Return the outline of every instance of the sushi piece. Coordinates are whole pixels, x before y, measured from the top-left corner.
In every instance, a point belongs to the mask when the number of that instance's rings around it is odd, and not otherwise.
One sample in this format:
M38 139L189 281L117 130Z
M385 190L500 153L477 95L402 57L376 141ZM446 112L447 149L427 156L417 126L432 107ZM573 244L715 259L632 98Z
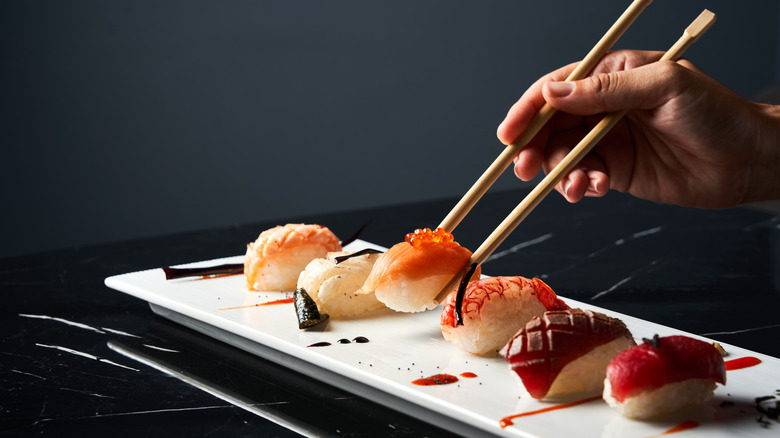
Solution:
M462 307L462 325L456 324L456 301L457 291L451 292L447 297L441 314L440 323L444 338L468 352L479 355L497 351L534 317L539 317L549 310L564 310L570 307L560 300L549 286L537 278L529 279L518 276L511 277L488 277L471 283L466 287Z
M601 393L608 363L617 353L635 345L632 335L624 324L619 320L600 313L579 309L569 309L558 311L548 311L540 318L534 318L503 347L500 353L509 362L509 367L521 380L528 393L534 398L547 401L560 401L594 395Z
M355 316L385 307L382 303L377 300L374 294L355 294L363 285L380 253L376 252L365 253L361 255L354 253L354 255L347 252L331 252L324 258L319 258L310 262L300 274L297 283L298 289L305 289L321 311L326 313L335 318Z
M259 291L294 291L300 273L311 260L318 258L325 257L328 252L341 251L342 248L338 238L327 228L321 225L305 224L288 224L263 231L255 241L248 244L244 265L247 289Z
M376 298L391 309L402 312L419 312L435 308L439 304L435 299L441 290L466 264L471 256L471 252L454 241L453 235L440 228L433 230L426 228L417 230L413 233L407 234L405 241L393 246L377 260L360 292L366 294L375 293ZM482 269L478 267L472 278L478 278Z
M726 368L722 356L714 346L706 342L686 336L677 336L660 337L656 336L652 339L644 339L643 343L619 354L608 364L603 394L605 401L625 417L636 419L648 419L706 403L713 397L713 392L718 383L726 385Z

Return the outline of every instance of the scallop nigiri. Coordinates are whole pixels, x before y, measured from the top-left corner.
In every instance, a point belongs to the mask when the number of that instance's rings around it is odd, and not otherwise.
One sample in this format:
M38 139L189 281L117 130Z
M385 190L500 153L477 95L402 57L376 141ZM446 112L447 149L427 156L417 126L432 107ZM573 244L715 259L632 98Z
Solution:
M551 288L541 280L536 278L530 279L518 276L512 277L489 277L470 283L466 288L462 304L462 325L456 324L456 301L457 291L451 292L446 299L440 320L443 337L468 352L479 355L497 351L509 341L515 333L526 325L532 318L542 316L547 310L562 310L570 307L559 299Z
M602 392L607 363L620 352L636 344L626 325L619 320L600 313L579 309L570 309L560 311L548 311L540 318L534 318L503 347L501 354L509 363L509 367L521 380L528 393L534 398L552 401L592 395Z
M451 234L440 228L432 230L426 228L407 234L405 241L393 246L377 260L360 293L375 293L377 299L393 310L404 312L419 312L435 308L438 304L435 298L441 290L466 264L471 256L471 252L457 243ZM478 267L472 278L478 278L481 271Z
M603 394L604 399L623 416L636 419L646 419L664 415L675 411L705 403L711 399L717 383L726 384L726 373L725 364L721 354L712 344L686 336L679 335L664 337L656 336L652 339L645 339L643 343L619 354L608 364Z
M355 294L364 283L373 265L381 254L377 251L360 254L356 253L340 252L328 253L326 257L313 260L307 265L298 278L297 287L306 291L315 302L320 311L327 313L334 318L355 316L385 307L373 294Z
M328 252L341 251L342 247L334 233L324 226L311 224L288 224L263 231L254 242L248 243L244 265L247 288L251 290L276 291L294 291L300 273L311 260L318 258L325 257Z

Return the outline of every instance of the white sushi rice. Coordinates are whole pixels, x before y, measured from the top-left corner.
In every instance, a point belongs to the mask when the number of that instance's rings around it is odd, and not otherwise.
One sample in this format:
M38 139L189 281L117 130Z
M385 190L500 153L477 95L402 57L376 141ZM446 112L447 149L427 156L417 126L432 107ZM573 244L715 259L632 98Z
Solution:
M650 419L688 408L701 405L712 399L714 391L717 385L713 379L689 379L665 385L655 389L644 391L632 397L628 397L621 403L613 397L609 379L605 379L603 395L604 400L624 417L641 420Z
M435 300L435 298L443 287L447 284L452 277L452 273L443 275L432 276L413 282L409 282L402 280L393 280L385 282L379 287L375 291L376 298L389 308L396 311L414 313L434 309L438 304Z
M608 363L619 353L633 345L627 337L621 337L599 346L564 366L555 379L544 399L546 401L562 401L596 395L602 392Z
M516 298L508 299L495 295L486 301L478 314L470 314L464 315L464 325L455 327L441 327L444 338L468 352L473 354L480 355L497 352L520 330L534 317L540 317L547 310L534 293L529 291Z

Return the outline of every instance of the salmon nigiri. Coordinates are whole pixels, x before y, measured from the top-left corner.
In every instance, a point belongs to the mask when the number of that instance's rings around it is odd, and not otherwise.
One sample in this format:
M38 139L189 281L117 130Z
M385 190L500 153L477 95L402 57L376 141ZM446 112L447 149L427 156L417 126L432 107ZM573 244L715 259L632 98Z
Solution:
M325 257L328 252L341 251L342 248L338 238L327 227L311 224L288 224L263 231L254 242L248 243L244 265L244 272L248 290L275 291L294 291L299 276L309 262L317 258Z
M617 355L608 365L603 395L604 399L622 415L633 419L647 419L705 403L711 399L717 382L725 385L726 381L725 363L720 352L710 343L686 336L679 335L664 337L656 336L652 339L645 339L643 343Z
M517 374L529 394L536 399L554 401L586 396L601 393L608 363L619 352L636 344L626 325L619 320L600 313L579 309L569 309L560 311L548 311L540 318L534 318L503 347L501 353L509 363L509 368Z
M419 312L435 308L438 304L435 298L441 290L466 264L471 256L471 252L457 243L451 234L440 228L433 230L426 228L417 230L413 233L407 234L405 241L394 245L376 261L360 293L375 293L376 298L391 309L402 312ZM478 267L472 278L479 278L481 271Z
M470 283L465 290L462 307L462 325L457 325L456 312L457 290L448 294L441 316L440 323L443 337L467 352L479 355L497 351L509 341L512 336L534 317L539 317L549 310L564 310L570 307L559 299L551 288L541 280L536 278L530 279L519 276L511 277L489 277Z

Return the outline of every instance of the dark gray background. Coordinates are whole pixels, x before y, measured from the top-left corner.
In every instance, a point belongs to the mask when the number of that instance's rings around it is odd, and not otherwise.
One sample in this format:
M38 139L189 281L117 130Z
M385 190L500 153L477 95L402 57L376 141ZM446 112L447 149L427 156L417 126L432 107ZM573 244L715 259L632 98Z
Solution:
M286 220L310 214L462 195L501 150L494 131L510 106L535 79L558 66L581 59L631 1L403 1L381 2L351 1L14 1L0 2L0 22L2 66L0 141L4 153L0 165L0 257L64 247L269 220ZM655 0L615 47L666 50L704 7L718 14L718 23L685 55L701 68L745 97L753 98L778 82L778 5L777 1ZM499 190L523 184L507 173L495 186Z

